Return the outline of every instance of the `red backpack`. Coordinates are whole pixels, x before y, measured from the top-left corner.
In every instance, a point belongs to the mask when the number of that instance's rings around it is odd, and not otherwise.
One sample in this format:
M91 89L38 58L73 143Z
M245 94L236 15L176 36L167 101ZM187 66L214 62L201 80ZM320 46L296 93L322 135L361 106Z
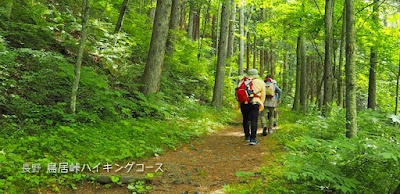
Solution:
M258 95L254 93L253 89L253 85L252 83L253 79L251 79L244 77L239 83L237 88L236 89L236 98L239 102L244 103L250 102L254 97L259 97Z

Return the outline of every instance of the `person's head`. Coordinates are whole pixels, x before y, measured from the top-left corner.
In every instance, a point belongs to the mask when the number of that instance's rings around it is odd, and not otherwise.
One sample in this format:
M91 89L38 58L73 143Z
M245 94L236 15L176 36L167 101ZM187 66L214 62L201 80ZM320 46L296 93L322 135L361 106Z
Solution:
M273 79L273 75L272 74L268 74L265 79L269 79L267 78L272 79Z
M248 72L246 77L248 78L252 78L260 76L258 74L258 70L256 69L250 69Z

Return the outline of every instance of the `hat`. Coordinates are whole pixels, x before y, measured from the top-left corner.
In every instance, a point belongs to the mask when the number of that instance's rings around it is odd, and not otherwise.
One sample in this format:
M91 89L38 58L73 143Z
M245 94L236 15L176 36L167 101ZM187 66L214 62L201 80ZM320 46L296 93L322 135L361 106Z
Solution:
M256 69L250 69L248 72L246 77L250 78L253 77L259 77L258 72L258 70Z

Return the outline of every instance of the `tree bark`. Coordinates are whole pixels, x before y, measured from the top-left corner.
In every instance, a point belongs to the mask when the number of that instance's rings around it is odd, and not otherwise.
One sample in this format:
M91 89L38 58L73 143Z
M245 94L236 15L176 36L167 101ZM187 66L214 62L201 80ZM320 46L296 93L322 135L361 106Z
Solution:
M257 41L256 34L254 34L254 38L253 49L253 69L256 69L257 53Z
M84 7L82 11L82 24L81 37L78 50L78 55L75 66L74 75L74 79L72 89L71 99L70 108L71 113L75 114L76 110L76 102L77 94L79 86L81 71L81 67L83 56L83 52L85 44L85 42L87 38L87 30L88 26L87 23L89 19L90 1L91 0L83 0L83 3Z
M235 31L236 13L236 4L233 0L232 2L231 9L231 19L229 23L229 29L228 44L227 57L230 58L233 56L234 46L234 42L235 34L234 36Z
M241 77L243 75L244 59L244 37L245 39L244 32L244 4L241 4L240 8L239 9L239 29L240 33L239 46L239 61L238 65L239 65L238 69L238 73Z
M342 29L340 47L339 62L339 66L337 80L338 78L337 83L338 93L337 102L338 106L343 107L343 83L342 70L344 62L346 39L346 6L344 6L343 11L343 16Z
M166 44L168 33L171 9L172 4L172 0L163 0L157 2L156 12L155 15L153 28L151 41L146 64L145 70L143 76L143 82L144 86L141 91L147 96L157 92L160 90L160 85L165 52L166 48Z
M396 82L397 82L396 85L396 99L395 112L394 112L396 116L398 111L399 94L399 89L400 73L400 55L399 57L399 69Z
M172 5L170 18L169 27L168 37L167 44L167 51L168 55L173 55L175 49L174 45L176 41L177 37L178 25L179 27L180 7L181 7L180 2L182 0L172 0Z
M310 104L313 104L315 95L314 87L315 89L314 82L314 75L315 69L314 71L315 66L314 68L315 64L315 60L314 62L313 58L310 64L310 70L311 70L310 74L309 78L310 77Z
M186 6L187 2L186 0L182 0L181 5L181 9L180 14L181 12L180 21L180 28L181 30L185 30L186 26Z
M295 95L292 109L296 111L297 111L299 107L300 95L300 79L301 59L300 51L301 45L301 38L300 35L297 39L296 60L296 80Z
M273 77L274 75L275 71L274 73L275 68L274 63L274 54L272 42L272 37L270 37L270 54L268 60L269 58L269 65L270 71L269 75L270 73Z
M222 8L221 16L220 33L220 42L218 48L218 53L217 66L215 82L213 94L212 104L216 107L220 107L222 106L223 96L224 84L225 72L227 53L227 40L229 31L228 26L229 28L229 24L230 10L231 0L227 0L223 3Z
M357 121L356 98L356 75L355 52L356 40L355 21L354 0L346 0L346 20L347 18L346 27L346 129L347 129L346 133L346 137L352 138L357 136Z
M333 20L334 0L326 0L325 13L325 56L324 77L324 92L323 107L324 105L323 111L323 115L326 116L329 114L331 108L329 104L332 100L332 77L331 73L332 67L333 42Z
M119 32L122 26L124 18L125 17L128 6L129 0L124 0L120 11L119 17L117 23L115 27L114 34L120 33Z
M265 57L264 56L264 50L263 46L261 46L260 53L260 71L259 75L260 75L262 79L264 76L264 66L265 62L264 61Z
M250 67L250 38L249 33L246 40L247 42L247 51L246 55L247 53L246 58L247 59L246 62L247 62L246 65L246 73L249 71Z
M193 3L189 3L189 8L190 6L189 13L189 19L188 30L188 34L187 34L189 39L193 40L193 34L194 18L194 13L193 9L194 11L193 5L194 7Z
M300 101L301 109L305 111L307 107L306 105L307 103L307 78L307 71L306 58L305 39L303 34L301 34L300 37L300 63L301 68L300 85Z
M370 70L369 79L368 98L368 108L375 110L376 108L376 78L377 62L378 56L376 52L376 48L377 47L373 46L370 51ZM375 25L375 26L379 25L379 0L375 0L374 6L373 7L372 20Z
M151 0L151 6L149 15L150 19L150 22L153 23L154 23L155 14L156 10L157 0Z
M212 47L215 48L216 48L217 42L216 27L217 29L216 25L216 21L217 19L216 15L213 15L212 20Z

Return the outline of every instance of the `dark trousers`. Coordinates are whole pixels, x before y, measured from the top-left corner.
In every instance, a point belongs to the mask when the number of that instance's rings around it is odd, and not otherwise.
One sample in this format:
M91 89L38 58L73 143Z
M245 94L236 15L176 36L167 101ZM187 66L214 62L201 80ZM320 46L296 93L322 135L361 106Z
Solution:
M244 104L243 102L240 106L243 118L243 124L244 132L246 137L251 137L249 138L254 139L256 138L257 128L257 124L259 113L259 105L257 104ZM250 136L249 130L249 121L251 125L251 134Z

